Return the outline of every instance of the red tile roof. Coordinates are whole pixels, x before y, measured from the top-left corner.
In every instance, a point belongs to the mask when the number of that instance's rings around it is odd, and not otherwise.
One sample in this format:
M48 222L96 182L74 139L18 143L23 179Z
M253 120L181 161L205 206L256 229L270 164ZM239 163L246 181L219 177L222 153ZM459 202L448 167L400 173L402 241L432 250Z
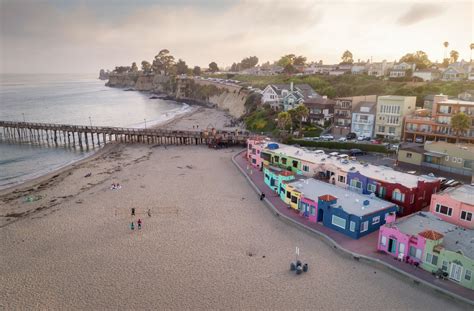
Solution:
M331 195L327 194L325 195L319 196L318 198L324 201L329 201L327 202L332 201L337 199L337 198Z
M438 240L444 237L442 234L432 230L426 230L418 234L427 239L434 240Z

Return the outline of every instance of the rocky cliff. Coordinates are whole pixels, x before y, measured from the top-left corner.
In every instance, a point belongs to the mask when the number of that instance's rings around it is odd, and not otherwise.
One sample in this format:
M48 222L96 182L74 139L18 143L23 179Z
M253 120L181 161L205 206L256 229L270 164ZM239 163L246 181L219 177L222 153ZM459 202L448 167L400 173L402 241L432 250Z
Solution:
M138 91L147 91L157 93L165 93L171 98L190 103L197 103L219 108L228 111L230 115L237 118L241 117L245 112L245 102L248 95L248 91L240 86L235 84L228 84L189 77L173 79L168 76L151 74L137 73L124 73L120 74L114 73L109 74L109 81L105 84L111 87L132 88Z

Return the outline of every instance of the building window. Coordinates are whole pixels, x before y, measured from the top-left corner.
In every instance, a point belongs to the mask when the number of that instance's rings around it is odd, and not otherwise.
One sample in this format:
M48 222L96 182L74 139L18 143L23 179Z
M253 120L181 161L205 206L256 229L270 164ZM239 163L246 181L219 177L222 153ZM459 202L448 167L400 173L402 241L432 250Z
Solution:
M385 132L385 127L383 126L379 126L379 132Z
M338 182L343 183L345 183L345 176L338 175Z
M426 262L435 266L437 265L438 260L438 256L435 255L430 253L427 253L426 256L426 260L425 260Z
M362 187L362 183L357 179L352 179L350 183L351 186L357 188L357 189L361 189Z
M291 202L296 204L297 202L298 204L298 198L295 196L291 196Z
M449 158L449 156L445 156L445 161L449 161L450 156Z
M386 246L387 240L388 239L384 236L382 236L381 239L380 243L382 246Z
M412 158L412 153L407 152L406 155L407 158Z
M295 168L299 167L298 166L298 161L293 160L292 162L292 166Z
M289 199L291 199L291 192L289 191L286 192L286 197Z
M372 192L376 192L376 185L372 184L368 183L370 184L367 184L367 191Z
M457 160L457 158L456 157L452 157L452 161L454 164Z
M360 232L364 232L368 230L368 221L365 221L361 223Z
M435 209L436 213L445 214L443 215L451 216L452 214L452 208L439 204L436 204L436 208Z
M412 246L410 246L409 252L409 256L411 257L415 257L416 255L416 249L417 251L416 247Z
M389 134L395 134L396 128L394 127L389 127Z
M413 204L415 200L415 194L412 194L410 203Z
M376 216L374 217L373 217L372 221L372 225L374 225L380 223L380 216Z
M345 219L335 215L332 215L332 224L343 229L345 229L346 225L346 221Z
M400 202L404 202L405 198L405 194L401 193L400 190L396 189L395 189L392 194L392 199Z
M305 165L303 165L303 171L308 172L309 172L309 166Z
M472 221L472 212L468 212L463 210L462 212L461 210L461 219L467 221Z
M467 270L466 268L465 273L465 280L470 281L472 276L472 274L471 270Z
M281 158L281 160L282 164L286 165L287 163L287 159L285 158Z
M415 257L419 259L421 259L422 255L422 250L420 249L416 249L416 252Z
M316 214L316 210L314 206L310 205L310 212L311 216L315 216Z
M442 269L441 267L442 271L443 271L447 272L448 270L448 262L444 260L442 262Z
M350 231L353 232L355 231L355 227L356 223L354 221L350 221Z

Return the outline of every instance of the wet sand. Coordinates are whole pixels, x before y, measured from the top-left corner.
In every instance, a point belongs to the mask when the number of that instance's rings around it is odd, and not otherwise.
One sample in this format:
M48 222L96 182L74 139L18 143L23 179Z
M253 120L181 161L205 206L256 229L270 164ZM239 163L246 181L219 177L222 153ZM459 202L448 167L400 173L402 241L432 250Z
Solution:
M316 237L278 219L265 206L230 160L239 149L212 150L202 146L157 147L141 145L113 145L104 153L59 173L52 182L39 189L33 184L23 186L22 191L31 190L28 195L41 195L43 199L33 202L24 202L21 193L4 193L0 198L0 215L17 210L32 211L2 224L0 232L0 309L224 309L269 309L380 310L384 309L423 310L456 310L468 307L407 281L396 275L344 257ZM299 276L289 272L289 262L294 259L295 245L300 248L301 259L309 264L309 272ZM143 229L130 231L129 223L140 218L143 222ZM110 190L112 182L121 184L121 190ZM132 217L129 210L136 207L137 215ZM36 211L36 206L46 206ZM91 171L91 177L83 177ZM146 214L150 208L151 218Z

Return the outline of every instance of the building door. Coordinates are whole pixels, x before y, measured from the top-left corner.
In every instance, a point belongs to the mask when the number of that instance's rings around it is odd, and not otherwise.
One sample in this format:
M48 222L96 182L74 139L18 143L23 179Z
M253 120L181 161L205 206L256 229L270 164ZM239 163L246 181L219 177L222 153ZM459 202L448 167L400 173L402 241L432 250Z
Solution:
M454 280L459 281L457 282L461 281L462 270L462 266L459 265L454 263L451 263L451 268L450 275L449 277Z
M377 195L381 198L384 198L386 194L386 191L385 187L380 186L379 189L378 194L380 195Z
M389 252L393 254L397 253L396 252L397 240L395 239L389 238L388 249Z
M324 213L323 209L319 208L318 210L317 219L318 222L322 222L323 220L323 213Z

